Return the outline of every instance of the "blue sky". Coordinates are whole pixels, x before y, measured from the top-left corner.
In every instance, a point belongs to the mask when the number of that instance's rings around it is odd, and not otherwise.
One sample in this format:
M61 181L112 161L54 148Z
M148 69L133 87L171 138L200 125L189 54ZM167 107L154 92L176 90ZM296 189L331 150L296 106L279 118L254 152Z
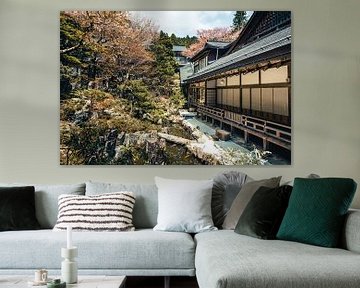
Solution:
M219 27L230 27L232 24L233 16L236 11L131 11L130 13L136 17L137 16L148 18L152 19L155 24L162 30L170 35L173 33L177 36L183 37L187 35L192 36L196 36L196 31L200 29L205 29Z

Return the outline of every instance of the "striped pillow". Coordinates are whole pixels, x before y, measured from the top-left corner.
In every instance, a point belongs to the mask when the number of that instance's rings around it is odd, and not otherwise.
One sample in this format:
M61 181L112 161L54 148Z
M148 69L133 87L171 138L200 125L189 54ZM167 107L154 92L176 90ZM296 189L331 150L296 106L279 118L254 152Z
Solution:
M69 195L64 194L59 196L58 201L58 207L59 209L57 222L54 228L55 231L66 230L68 225L72 226L73 231L133 231L134 227L132 221L132 213L135 202L135 197L133 192L117 192L98 195L87 196Z

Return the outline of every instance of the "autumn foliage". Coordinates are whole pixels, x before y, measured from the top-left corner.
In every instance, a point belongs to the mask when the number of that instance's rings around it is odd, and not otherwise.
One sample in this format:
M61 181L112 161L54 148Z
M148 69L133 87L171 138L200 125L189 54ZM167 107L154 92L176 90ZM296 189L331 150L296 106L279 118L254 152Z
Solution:
M166 33L159 31L150 20L143 18L134 18L126 11L68 11L60 13L60 158L61 164L69 165L76 164L137 164L141 158L142 163L155 163L158 159L149 159L141 148L134 151L128 141L123 145L124 140L135 136L144 137L150 133L162 129L184 104L185 100L179 86L178 76L176 72L177 64L174 58L171 39Z
M128 78L130 74L147 74L150 68L149 64L153 61L153 56L147 48L158 36L157 30L150 20L142 19L130 19L128 12L116 11L70 11L64 12L60 15L64 18L70 18L75 22L78 29L78 43L74 43L74 46L67 47L66 42L62 43L60 53L67 53L78 48L85 47L92 52L88 58L83 59L83 64L92 70L92 75L88 75L94 79L97 78L108 79L112 77L122 78L118 80L124 80Z

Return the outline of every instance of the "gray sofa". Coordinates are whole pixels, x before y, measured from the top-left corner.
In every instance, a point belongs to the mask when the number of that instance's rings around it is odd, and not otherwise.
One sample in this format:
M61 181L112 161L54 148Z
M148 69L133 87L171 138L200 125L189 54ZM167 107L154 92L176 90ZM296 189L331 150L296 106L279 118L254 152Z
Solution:
M66 232L55 232L51 230L56 221L57 209L57 197L61 194L80 194L92 195L101 193L121 191L133 191L136 196L133 219L137 231L131 232L73 232L73 242L78 248L79 255L77 259L80 274L93 274L147 276L170 276L196 276L200 288L265 287L360 287L360 211L350 211L345 222L343 249L331 249L291 242L275 240L261 240L237 234L229 230L223 230L201 233L194 236L186 233L153 231L157 218L157 190L155 185L145 185L111 184L89 182L85 184L52 186L36 185L35 200L37 216L43 229L34 231L0 232L0 275L13 274L28 274L39 268L47 268L51 275L59 274L61 261L60 248L66 245ZM13 186L13 184L0 184L0 186Z
M36 215L43 229L31 231L0 232L0 274L18 274L31 273L38 268L47 268L52 275L60 273L60 267L62 259L60 253L61 247L66 247L66 232L56 232L51 230L57 220L57 199L60 194L90 195L120 191L133 191L136 196L136 202L133 213L133 222L136 228L135 232L73 232L73 244L78 247L78 256L77 260L80 274L120 275L163 276L194 276L195 244L191 235L186 233L162 232L152 230L157 221L157 189L155 185L119 184L110 184L89 182L85 184L65 185L35 185L35 197ZM4 184L0 186L14 186L14 184Z
M360 287L360 211L351 211L348 216L345 235L346 244L348 249L342 249L326 248L287 241L273 240L263 240L237 234L230 230L225 230L195 235L196 249L195 263L197 280L201 288L261 288L265 287L286 288L294 287L299 288L311 287L342 288L350 288Z

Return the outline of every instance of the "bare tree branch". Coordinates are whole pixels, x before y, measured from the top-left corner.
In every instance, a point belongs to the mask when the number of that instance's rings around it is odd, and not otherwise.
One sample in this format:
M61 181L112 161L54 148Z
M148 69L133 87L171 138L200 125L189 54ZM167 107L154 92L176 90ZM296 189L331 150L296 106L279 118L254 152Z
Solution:
M78 44L72 47L60 50L60 54L64 54L72 51L77 49L80 45L81 44Z

